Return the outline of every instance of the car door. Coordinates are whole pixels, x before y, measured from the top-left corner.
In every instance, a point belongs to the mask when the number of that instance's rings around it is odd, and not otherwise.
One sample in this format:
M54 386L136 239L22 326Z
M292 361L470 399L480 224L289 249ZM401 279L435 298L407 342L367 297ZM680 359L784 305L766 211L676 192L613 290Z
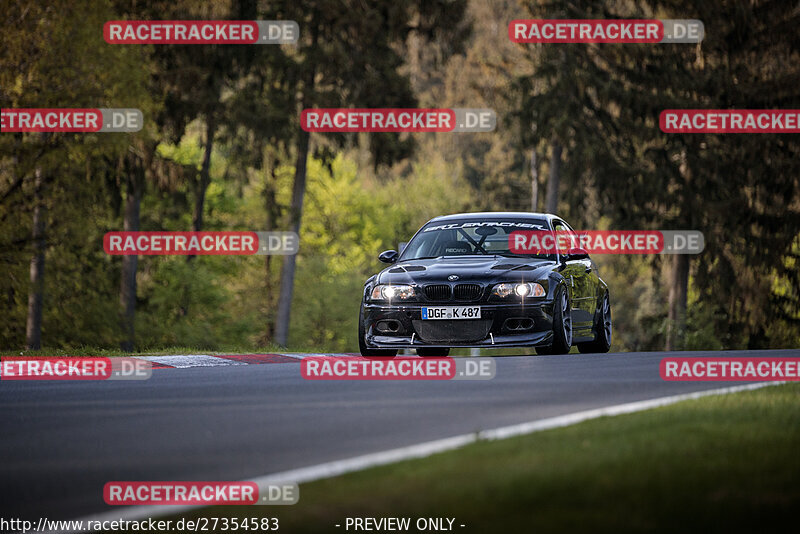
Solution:
M595 267L588 255L584 257L565 254L565 260L566 268L562 271L562 275L569 279L574 334L575 338L591 337L591 329L593 325L596 306L596 296L598 281ZM577 235L569 225L561 220L555 219L552 226L556 232L568 232Z

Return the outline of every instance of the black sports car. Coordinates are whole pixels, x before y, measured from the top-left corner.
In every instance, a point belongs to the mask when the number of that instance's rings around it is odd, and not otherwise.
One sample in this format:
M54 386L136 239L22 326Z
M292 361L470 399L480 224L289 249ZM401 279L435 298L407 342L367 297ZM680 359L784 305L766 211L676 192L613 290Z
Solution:
M583 249L572 249L566 254L515 254L509 247L510 232L525 230L571 232L571 227L559 217L550 214L497 212L458 214L434 218L419 230L400 253L390 250L379 254L380 261L393 265L366 280L359 319L359 347L363 356L394 356L398 349L415 349L420 356L446 356L451 347L496 348L514 346L535 346L538 354L560 354L568 352L574 343L581 352L606 352L610 349L612 329L608 286L599 278L596 266Z

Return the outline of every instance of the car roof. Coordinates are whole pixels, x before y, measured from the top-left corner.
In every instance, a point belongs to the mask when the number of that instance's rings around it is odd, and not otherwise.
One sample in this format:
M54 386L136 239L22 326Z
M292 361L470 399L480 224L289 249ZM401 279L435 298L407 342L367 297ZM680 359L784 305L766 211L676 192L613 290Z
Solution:
M562 218L553 214L530 212L472 212L470 213L462 213L439 216L432 219L427 222L443 222L451 220L478 219L493 217L531 218L545 219L549 221L555 218L560 219Z

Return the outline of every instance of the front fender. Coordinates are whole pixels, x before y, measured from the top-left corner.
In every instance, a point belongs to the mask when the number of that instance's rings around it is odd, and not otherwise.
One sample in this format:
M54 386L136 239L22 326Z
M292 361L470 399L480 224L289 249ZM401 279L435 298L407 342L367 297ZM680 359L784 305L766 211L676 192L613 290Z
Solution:
M373 275L365 281L363 294L362 295L362 302L367 302L367 296L371 291L374 285L377 275Z
M547 298L551 300L555 299L555 294L559 287L563 287L567 292L568 297L569 295L569 284L566 278L558 272L553 271L555 272L551 272L548 278L548 293Z

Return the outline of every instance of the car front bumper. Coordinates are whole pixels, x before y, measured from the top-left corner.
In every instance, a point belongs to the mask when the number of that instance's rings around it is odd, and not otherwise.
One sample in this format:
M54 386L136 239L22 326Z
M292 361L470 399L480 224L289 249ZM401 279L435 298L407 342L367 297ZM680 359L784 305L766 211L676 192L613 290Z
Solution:
M404 349L432 347L471 347L480 348L549 345L552 341L553 317L553 300L543 300L532 303L474 303L452 302L443 303L390 305L365 303L363 317L366 336L365 341L368 347L383 349ZM481 306L481 318L476 320L422 320L422 308L440 306ZM385 329L388 324L392 329Z

